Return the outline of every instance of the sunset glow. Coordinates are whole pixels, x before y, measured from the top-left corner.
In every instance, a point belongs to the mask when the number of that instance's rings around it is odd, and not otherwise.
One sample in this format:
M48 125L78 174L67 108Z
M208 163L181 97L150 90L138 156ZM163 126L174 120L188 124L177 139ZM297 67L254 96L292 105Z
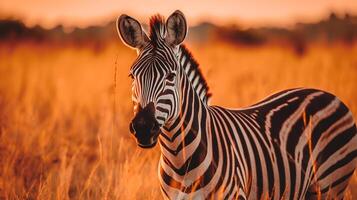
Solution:
M48 28L61 24L68 26L77 26L84 27L89 25L98 24L113 20L122 13L127 13L136 16L144 21L149 16L158 13L167 15L177 9L182 10L190 20L189 21L191 25L202 21L211 21L219 23L230 23L240 24L244 26L279 25L290 25L297 21L311 21L320 19L332 11L342 15L347 12L352 13L357 13L357 1L353 0L317 0L313 1L305 0L275 0L271 1L257 0L252 1L244 0L234 1L236 0L215 1L211 0L205 1L194 0L189 2L176 0L171 1L155 0L140 1L136 0L127 1L123 0L106 0L100 1L88 0L78 0L74 1L68 0L57 1L51 0L36 0L32 1L18 0L4 1L0 4L0 17L9 17L18 18L25 21L29 26L40 24Z
M164 199L167 194L172 195L171 199L240 199L238 195L244 195L249 199L324 199L357 200L356 142L357 96L357 0L157 0L0 0L0 200L19 199L49 200L78 199L99 200ZM341 198L333 198L338 191ZM136 20L121 14L127 14Z

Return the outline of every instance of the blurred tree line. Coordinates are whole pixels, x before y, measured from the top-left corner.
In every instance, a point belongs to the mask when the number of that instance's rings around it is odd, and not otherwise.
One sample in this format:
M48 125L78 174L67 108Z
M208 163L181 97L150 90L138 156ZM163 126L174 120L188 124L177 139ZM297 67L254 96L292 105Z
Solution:
M292 28L264 27L243 29L236 25L228 26L219 26L209 22L204 22L196 26L190 27L188 38L189 42L196 43L203 43L213 41L221 41L239 45L254 46L273 43L284 44L289 44L293 46L298 54L303 54L307 44L317 42L324 42L328 43L341 42L345 44L353 44L357 37L357 16L353 16L349 14L342 16L338 16L332 12L326 19L313 23L298 23ZM0 21L0 41L14 42L15 43L24 40L29 40L37 42L50 42L60 44L67 43L83 45L93 44L99 47L117 38L115 22L113 21L101 26L92 26L85 28L74 28L70 30L66 30L61 24L51 29L46 29L38 25L32 27L28 27L22 22L18 20L4 19Z

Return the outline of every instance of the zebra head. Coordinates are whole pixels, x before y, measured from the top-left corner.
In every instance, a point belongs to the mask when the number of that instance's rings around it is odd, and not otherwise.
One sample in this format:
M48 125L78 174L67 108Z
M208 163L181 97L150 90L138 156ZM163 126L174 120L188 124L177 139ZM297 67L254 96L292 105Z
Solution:
M139 146L145 148L151 148L157 143L157 139L160 133L160 128L172 119L176 118L179 114L179 89L178 89L180 73L180 69L178 61L178 48L185 38L187 31L187 24L184 15L179 11L175 11L166 21L160 16L155 16L151 18L150 25L150 36L147 35L138 21L126 15L121 15L117 21L117 27L119 35L124 44L137 50L138 56L130 70L130 76L133 80L132 85L132 98L134 105L134 118L130 124L130 132L134 135Z

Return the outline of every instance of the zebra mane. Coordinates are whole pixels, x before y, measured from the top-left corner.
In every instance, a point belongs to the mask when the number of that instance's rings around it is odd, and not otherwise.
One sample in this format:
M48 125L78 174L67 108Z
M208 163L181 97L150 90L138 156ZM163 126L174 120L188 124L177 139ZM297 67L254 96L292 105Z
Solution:
M199 64L193 57L191 53L183 43L179 48L180 52L179 61L181 64L186 73L187 77L190 81L192 85L203 102L208 103L209 100L212 95L209 91L209 88L207 82L204 77L199 66Z
M166 30L165 29L165 18L161 15L158 14L153 16L150 19L150 25L149 23L150 29L150 36L149 36L151 41L157 41L157 39L163 39Z
M211 96L211 93L209 93L209 88L207 82L204 77L201 71L198 63L193 57L190 51L186 47L185 45L181 44L179 48L180 55L178 59L186 73L187 77L191 83L195 90L197 94L203 102L207 103ZM158 14L150 17L150 39L155 46L155 41L163 39L166 31L165 18Z

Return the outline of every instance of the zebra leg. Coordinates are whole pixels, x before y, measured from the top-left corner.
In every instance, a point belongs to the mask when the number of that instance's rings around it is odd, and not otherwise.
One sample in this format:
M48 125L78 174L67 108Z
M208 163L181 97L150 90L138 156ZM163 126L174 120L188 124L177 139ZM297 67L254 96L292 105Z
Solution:
M347 145L343 148L339 149L332 155L321 164L317 170L315 178L317 179L312 182L306 195L306 199L343 199L345 191L352 176L356 168L357 160L357 149L351 144L356 144L357 136L356 138L356 134L351 141L350 139L349 145Z
M335 174L331 174L331 176L324 178L310 186L306 195L306 199L343 199L346 189L351 178L354 172L354 170L352 166L345 166L341 170L337 170Z

